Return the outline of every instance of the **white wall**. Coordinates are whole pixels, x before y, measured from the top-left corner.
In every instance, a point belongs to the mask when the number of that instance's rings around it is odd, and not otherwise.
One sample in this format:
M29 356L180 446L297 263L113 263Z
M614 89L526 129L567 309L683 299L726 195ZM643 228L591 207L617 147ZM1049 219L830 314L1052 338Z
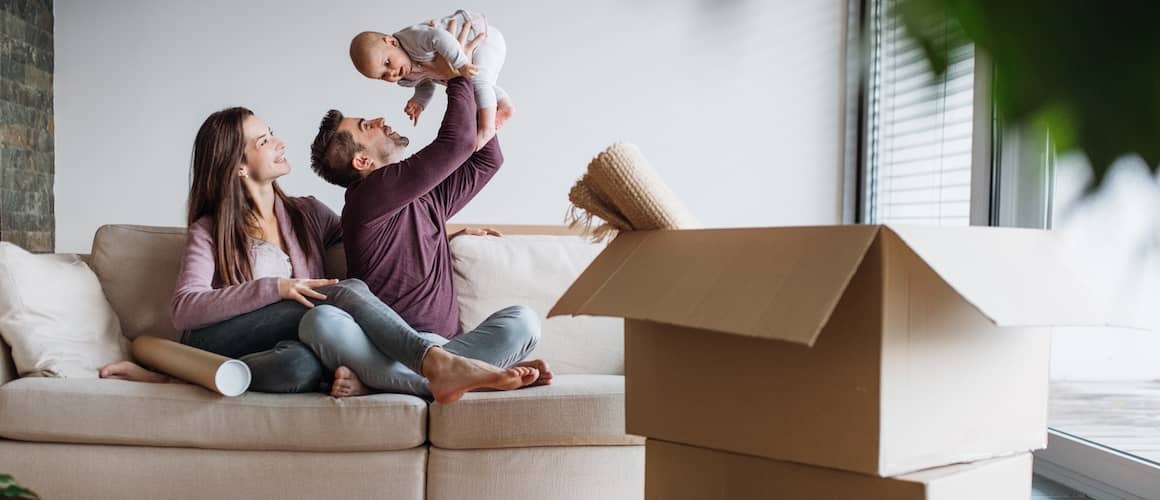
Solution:
M292 195L314 194L338 211L343 203L340 190L321 181L308 169L309 144L325 111L335 106L349 115L384 116L411 135L413 148L431 141L445 102L439 95L416 130L406 124L402 109L410 91L361 78L346 58L349 38L362 29L391 30L462 7L484 11L507 38L509 53L500 81L517 103L517 115L501 133L507 164L490 186L456 220L464 222L559 224L566 213L568 189L595 154L614 141L636 142L673 189L708 227L839 223L845 0L730 0L515 2L432 2L221 0L56 0L55 83L57 252L87 252L96 227L109 223L183 225L191 145L197 128L210 112L235 104L250 107L288 142L288 157L295 169L281 184Z
M1082 187L1090 177L1087 161L1082 157L1074 155L1058 159L1053 216L1053 226L1065 236L1067 254L1076 274L1087 286L1101 306L1110 310L1116 322L1136 325L1142 329L1102 328L1059 328L1053 336L1052 378L1056 380L1160 380L1160 337L1157 330L1160 325L1160 241L1160 186L1139 158L1125 158L1116 164L1101 190L1092 197L1081 199Z

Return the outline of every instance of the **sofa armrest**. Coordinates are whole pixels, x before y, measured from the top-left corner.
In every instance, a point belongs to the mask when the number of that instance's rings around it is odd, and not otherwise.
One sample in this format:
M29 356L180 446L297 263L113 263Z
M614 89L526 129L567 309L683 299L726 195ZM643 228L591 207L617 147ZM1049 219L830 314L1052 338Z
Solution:
M0 385L16 379L18 375L11 356L11 352L9 346L0 338Z

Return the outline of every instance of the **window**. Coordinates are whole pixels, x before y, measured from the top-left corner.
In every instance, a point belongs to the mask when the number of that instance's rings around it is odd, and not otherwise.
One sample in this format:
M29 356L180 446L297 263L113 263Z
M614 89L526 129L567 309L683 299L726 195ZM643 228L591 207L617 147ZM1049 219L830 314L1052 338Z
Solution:
M906 35L905 28L893 13L896 0L871 0L869 5L866 41L870 46L866 149L860 222L947 225L967 225L972 222L972 171L974 147L976 94L975 89L975 55L972 46L948 52L949 67L944 77L933 79L922 50Z

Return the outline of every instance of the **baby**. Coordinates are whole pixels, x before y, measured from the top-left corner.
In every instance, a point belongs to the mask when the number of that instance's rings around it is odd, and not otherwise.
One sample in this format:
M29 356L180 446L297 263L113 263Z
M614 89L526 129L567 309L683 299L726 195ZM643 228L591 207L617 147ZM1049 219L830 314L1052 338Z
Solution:
M404 112L417 126L418 118L433 96L435 83L447 83L436 79L434 69L437 56L441 56L461 75L472 79L478 109L476 150L481 149L514 112L510 97L495 83L506 56L506 45L502 34L493 26L488 26L485 17L459 9L453 15L427 23L413 25L391 35L375 32L363 32L352 39L350 50L351 59L357 70L366 77L415 88L414 95L406 104ZM466 40L472 40L481 35L486 37L474 52L473 61L468 59L454 34L446 29L453 22L470 32Z

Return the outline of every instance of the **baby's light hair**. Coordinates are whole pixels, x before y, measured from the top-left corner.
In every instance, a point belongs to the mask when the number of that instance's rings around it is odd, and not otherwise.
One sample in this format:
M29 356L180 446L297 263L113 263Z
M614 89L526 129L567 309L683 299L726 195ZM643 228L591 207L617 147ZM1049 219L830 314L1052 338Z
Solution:
M349 51L350 57L352 62L359 71L365 75L363 68L368 63L367 59L376 42L380 41L388 35L379 32L371 31L364 31L352 38Z

